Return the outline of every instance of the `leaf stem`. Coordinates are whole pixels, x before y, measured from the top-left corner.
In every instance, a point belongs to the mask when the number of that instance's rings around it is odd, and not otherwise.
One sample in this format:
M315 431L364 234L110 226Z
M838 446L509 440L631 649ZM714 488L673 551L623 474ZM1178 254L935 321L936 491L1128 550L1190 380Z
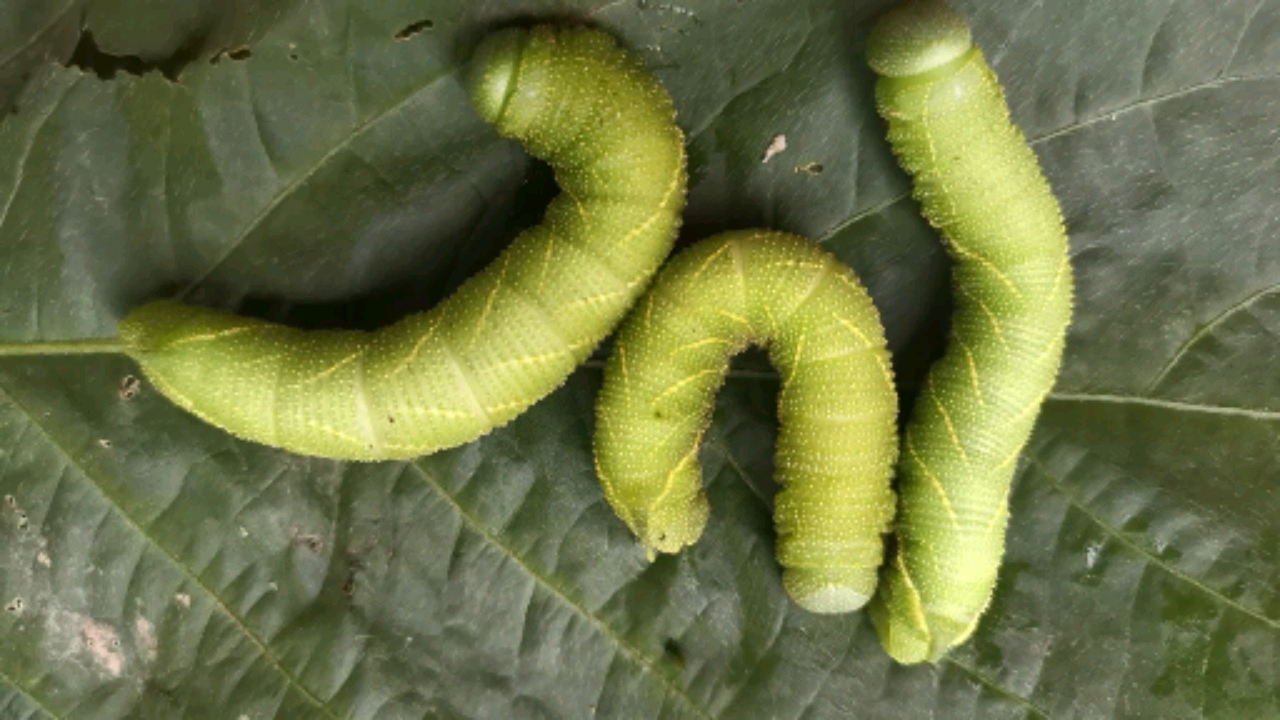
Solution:
M99 354L125 354L126 350L124 343L117 337L109 337L74 340L18 342L0 342L0 357L19 356Z

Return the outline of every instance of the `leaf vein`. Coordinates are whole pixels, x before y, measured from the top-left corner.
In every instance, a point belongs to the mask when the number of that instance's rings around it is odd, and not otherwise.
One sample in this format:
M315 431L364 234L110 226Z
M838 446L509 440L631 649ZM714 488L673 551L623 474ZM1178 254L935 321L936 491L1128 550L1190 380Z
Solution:
M1071 393L1051 393L1046 396L1046 402L1071 403L1093 403L1123 405L1133 405L1182 413L1202 414L1249 419L1269 423L1280 422L1280 411L1258 410L1229 406L1208 405L1147 397L1103 394Z
M214 605L254 647L262 658L291 686L326 717L338 720L338 716L316 695L285 668L263 639L257 636L198 575L193 572L131 517L89 472L87 468L77 462L75 455L51 433L36 421L37 415L24 405L6 388L0 386L0 396L28 417L32 425L40 430L46 441L64 457L70 466L76 467L81 477L93 488L106 504L125 524L165 558L184 577L191 583L202 590L212 601Z
M1067 500L1070 505L1079 511L1120 544L1141 557L1151 565L1190 585L1214 600L1258 621L1273 630L1280 630L1280 620L1269 617L1260 611L1248 607L1222 593L1170 564L1133 540L1111 524L1086 505L1084 501L1068 490L1063 479L1058 476L1042 461L1032 456L1030 463L1036 467L1052 487Z
M475 516L468 512L454 496L431 474L417 462L410 464L428 487L440 496L468 526L488 543L508 557L512 562L557 600L591 625L597 633L646 673L657 679L671 695L678 699L700 717L710 720L714 717L703 707L694 701L687 691L658 669L654 661L628 642L624 637L540 573L523 557L518 554Z
M451 77L450 73L440 72L419 89L409 93L382 112L375 114L352 128L349 134L316 161L317 162L279 190L249 222L223 254L212 263L207 270L189 284L178 295L183 297L208 278L232 256L243 244L251 233L255 230L290 196L318 173L332 160L347 149L368 130L383 120L392 116L407 106L422 93L430 90L446 78Z

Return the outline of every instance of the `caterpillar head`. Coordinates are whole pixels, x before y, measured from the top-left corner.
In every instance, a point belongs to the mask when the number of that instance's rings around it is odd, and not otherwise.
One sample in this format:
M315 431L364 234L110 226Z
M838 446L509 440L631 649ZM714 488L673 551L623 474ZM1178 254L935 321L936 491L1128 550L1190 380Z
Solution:
M671 489L649 503L644 512L629 520L633 530L644 547L650 561L659 553L676 553L695 542L700 537L707 522L710 510L707 498L701 487L701 467L692 459L696 456L691 452L674 470L673 481L668 485Z
M943 0L909 0L881 16L867 38L867 62L877 74L888 77L903 77L921 74L942 66L966 54L973 47L968 25L964 18Z
M485 38L477 48L469 65L465 82L468 94L481 118L492 124L498 124L513 92L516 78L525 46L531 33L526 28L508 28L493 33Z

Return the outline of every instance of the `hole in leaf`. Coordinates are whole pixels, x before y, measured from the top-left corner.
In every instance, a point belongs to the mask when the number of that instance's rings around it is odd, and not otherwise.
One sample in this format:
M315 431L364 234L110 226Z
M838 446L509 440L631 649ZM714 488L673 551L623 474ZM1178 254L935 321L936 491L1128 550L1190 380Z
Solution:
M241 46L234 48L224 48L213 55L210 59L210 64L216 65L225 57L233 61L243 61L252 57L252 50L247 46Z
M393 36L395 40L400 41L406 40L416 35L425 30L433 29L434 25L433 20L425 19L407 25Z
M685 663L683 652L678 642L674 638L670 638L664 643L663 650L663 654L683 670Z
M67 65L93 73L103 80L111 80L120 72L138 76L142 76L150 72L157 71L174 83L179 80L183 68L195 59L204 40L203 36L194 36L176 50L170 57L157 61L146 61L135 55L119 56L104 52L96 43L91 32L86 30L81 33L80 39Z
M313 553L318 554L324 549L324 541L318 534L303 532L297 528L292 528L292 539L295 544L304 548Z
M118 385L117 390L118 396L124 400L129 400L135 397L140 393L142 384L138 378L132 375L124 375L121 379Z

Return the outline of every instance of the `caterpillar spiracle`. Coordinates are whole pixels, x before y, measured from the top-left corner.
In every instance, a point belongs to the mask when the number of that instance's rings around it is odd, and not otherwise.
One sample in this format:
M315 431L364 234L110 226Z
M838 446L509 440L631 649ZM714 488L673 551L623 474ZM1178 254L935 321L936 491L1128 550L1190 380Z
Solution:
M934 662L971 636L989 603L1003 554L1009 492L1016 464L1059 367L1072 308L1072 275L1061 211L1031 149L1011 121L999 82L971 38L967 22L942 0L910 0L882 16L867 39L867 60L878 76L876 98L895 155L911 178L924 215L941 233L953 261L952 282L956 308L947 350L930 370L905 429L898 471L899 508L895 524L895 549L868 612L887 652L901 663Z
M855 611L872 596L895 501L888 481L897 452L897 396L879 314L850 268L807 239L780 232L752 230L725 233L692 245L672 258L624 322L608 360L596 410L595 461L606 499L653 557L656 552L674 553L698 539L710 513L697 456L701 437L709 423L713 397L724 380L730 358L750 344L764 345L781 377L775 469L781 488L775 499L776 550L786 591L798 605L817 613Z
M541 26L498 31L481 42L466 78L470 97L481 116L551 165L562 193L549 205L542 223L520 234L496 260L435 307L376 331L306 331L170 301L155 301L132 310L118 323L121 342L156 388L181 407L239 437L309 455L361 460L414 457L467 442L510 420L556 388L622 318L671 249L685 197L686 171L683 141L670 98L635 56L621 49L609 35L594 29Z

